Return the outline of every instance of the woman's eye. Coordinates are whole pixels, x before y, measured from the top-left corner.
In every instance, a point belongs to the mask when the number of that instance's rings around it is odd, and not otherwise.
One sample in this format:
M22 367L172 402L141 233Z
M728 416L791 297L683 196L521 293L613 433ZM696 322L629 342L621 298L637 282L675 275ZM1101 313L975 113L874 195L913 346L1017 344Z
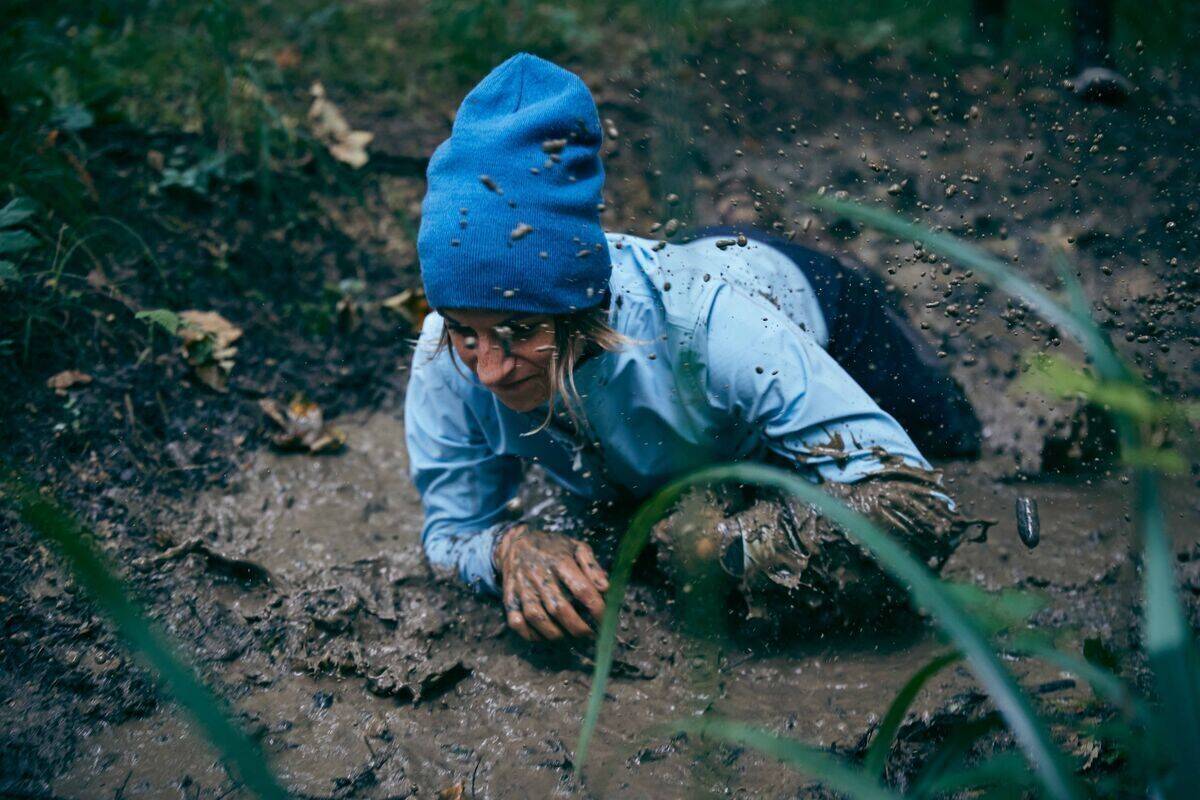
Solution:
M538 333L545 327L546 323L535 323L511 327L511 334L513 338L524 339L530 338Z
M473 349L477 346L477 339L474 333L471 329L454 326L450 326L449 329L451 335L462 339L464 348Z

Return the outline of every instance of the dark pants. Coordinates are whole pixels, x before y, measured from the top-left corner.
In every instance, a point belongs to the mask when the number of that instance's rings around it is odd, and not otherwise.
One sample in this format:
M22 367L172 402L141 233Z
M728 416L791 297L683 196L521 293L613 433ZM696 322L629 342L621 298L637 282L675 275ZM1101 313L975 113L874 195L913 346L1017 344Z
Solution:
M882 280L868 272L847 266L826 255L764 232L731 226L708 226L693 232L693 237L745 235L749 238L766 244L786 254L804 273L813 288L830 333L827 351L868 394L903 426L926 457L959 457L979 454L981 425L964 393L935 352L900 311L890 304Z

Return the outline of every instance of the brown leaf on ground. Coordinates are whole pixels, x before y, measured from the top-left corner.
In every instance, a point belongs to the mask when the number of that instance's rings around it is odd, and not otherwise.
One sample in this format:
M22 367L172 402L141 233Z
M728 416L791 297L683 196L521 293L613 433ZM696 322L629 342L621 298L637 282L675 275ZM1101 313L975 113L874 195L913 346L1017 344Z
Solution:
M188 310L180 312L179 317L185 323L178 333L183 342L182 353L189 364L193 367L198 378L209 387L219 392L227 392L227 378L233 366L237 348L232 344L242 336L242 330L215 312Z
M439 791L437 796L438 800L462 800L465 796L465 781L460 781Z
M322 409L315 403L297 397L285 408L272 399L259 400L260 409L282 430L270 438L272 443L281 449L306 451L313 454L336 451L346 443L345 432L325 423Z
M315 82L310 89L313 101L308 113L308 119L315 137L325 145L332 156L356 169L366 164L369 158L365 147L375 138L373 133L353 130L338 107L326 97L325 89L320 82Z
M281 48L275 52L273 58L277 67L281 70L293 69L302 63L302 58L298 49L294 46L289 44Z
M46 381L46 386L51 389L55 390L56 394L63 396L67 395L67 390L79 386L90 384L93 379L89 374L76 370L65 370L54 375Z
M411 325L414 330L420 330L426 316L431 312L431 308L426 298L423 288L410 288L383 300L381 304L384 308L399 314Z

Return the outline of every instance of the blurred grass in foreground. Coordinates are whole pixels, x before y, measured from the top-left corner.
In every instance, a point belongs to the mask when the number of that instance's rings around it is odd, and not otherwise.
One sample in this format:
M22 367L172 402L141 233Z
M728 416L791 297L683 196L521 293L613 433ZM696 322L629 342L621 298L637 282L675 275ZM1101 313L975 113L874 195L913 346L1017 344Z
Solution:
M8 470L0 470L0 487L38 537L53 546L74 578L87 592L133 650L155 672L171 695L192 717L203 734L249 790L264 800L286 800L287 794L275 779L261 750L233 721L229 708L205 684L179 653L170 638L130 596L125 583L106 562L78 521L49 496L36 490Z
M1042 638L1028 635L998 643L984 616L874 524L791 472L752 463L708 467L669 484L639 509L621 543L599 632L592 688L575 756L580 770L585 768L613 658L618 614L635 560L649 539L651 528L689 487L732 481L785 490L834 521L910 591L914 604L927 612L955 648L922 668L900 692L877 730L862 766L752 727L710 716L673 723L663 729L691 732L756 749L792 765L835 791L858 798L894 796L884 786L886 759L907 709L928 679L962 655L1025 754L1024 762L1008 751L975 765L959 768L973 741L994 729L986 725L934 755L909 796L916 797L995 786L1028 786L1042 796L1065 800L1086 795L1071 763L1054 744L1031 696L1021 689L1001 662L1003 652L1021 653L1050 662L1089 681L1096 693L1124 712L1124 719L1106 736L1126 756L1119 791L1186 799L1200 783L1200 671L1195 642L1181 603L1159 496L1159 469L1179 455L1163 445L1162 426L1195 420L1194 405L1173 403L1158 396L1126 366L1090 313L1081 287L1060 258L1055 262L1069 302L1065 307L999 259L948 234L933 231L890 212L832 198L815 197L814 205L916 243L976 272L1035 311L1081 345L1096 376L1058 364L1056 372L1042 372L1045 385L1096 402L1116 418L1125 459L1134 466L1144 576L1143 641L1158 698L1147 703L1105 666L1061 651ZM1104 795L1117 787L1092 787Z

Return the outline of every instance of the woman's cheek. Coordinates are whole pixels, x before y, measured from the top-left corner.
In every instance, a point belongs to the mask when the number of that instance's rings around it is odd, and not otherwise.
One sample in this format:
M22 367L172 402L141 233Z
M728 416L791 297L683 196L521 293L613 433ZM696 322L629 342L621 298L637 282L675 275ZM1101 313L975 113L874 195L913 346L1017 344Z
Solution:
M453 341L453 346L461 362L474 372L475 366L475 348L466 346L463 342L456 337Z

